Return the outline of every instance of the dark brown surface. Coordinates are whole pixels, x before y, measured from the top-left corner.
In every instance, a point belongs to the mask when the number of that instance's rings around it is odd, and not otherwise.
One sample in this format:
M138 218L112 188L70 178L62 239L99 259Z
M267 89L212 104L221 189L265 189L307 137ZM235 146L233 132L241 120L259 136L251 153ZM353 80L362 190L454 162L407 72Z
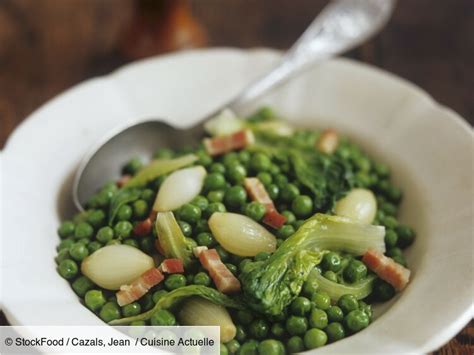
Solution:
M47 100L69 87L89 77L107 73L128 61L119 49L133 17L134 4L132 0L0 0L0 148L4 145L9 134L25 117ZM431 0L401 0L390 23L375 39L348 54L352 57L373 64L414 82L433 96L439 102L455 110L472 124L474 123L474 2L470 0L435 1ZM295 40L327 1L312 0L191 0L191 7L195 16L207 31L210 45L247 47L264 46L286 48ZM440 354L474 353L472 321L457 337L439 351ZM0 313L0 324L5 324Z

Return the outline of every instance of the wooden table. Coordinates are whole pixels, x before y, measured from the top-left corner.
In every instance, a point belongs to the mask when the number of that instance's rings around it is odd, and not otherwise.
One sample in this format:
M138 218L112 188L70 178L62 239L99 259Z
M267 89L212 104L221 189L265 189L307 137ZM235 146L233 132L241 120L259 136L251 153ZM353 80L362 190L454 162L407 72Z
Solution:
M87 78L107 73L130 60L124 53L121 44L134 15L134 0L1 0L0 5L0 149L4 145L10 133L24 118L47 100L69 87ZM347 55L377 66L409 80L423 88L439 102L455 110L473 125L474 121L474 2L470 0L401 0L389 24L376 38ZM266 46L285 49L296 39L327 1L316 0L190 0L190 6L193 14L208 34L208 45L245 47ZM474 353L474 329L472 321L459 335L436 353L442 354ZM6 320L0 314L0 324L6 324ZM176 22L182 24L182 16Z

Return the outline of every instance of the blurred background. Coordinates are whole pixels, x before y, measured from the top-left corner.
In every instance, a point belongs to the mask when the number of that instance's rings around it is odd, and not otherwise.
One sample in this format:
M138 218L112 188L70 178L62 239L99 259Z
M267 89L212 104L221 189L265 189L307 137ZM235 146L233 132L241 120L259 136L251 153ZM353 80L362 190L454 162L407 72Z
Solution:
M29 114L45 102L67 88L90 77L106 74L125 63L148 56L196 47L219 46L288 48L328 1L318 0L52 0L0 0L0 150L13 129ZM474 125L474 0L399 0L394 14L388 25L376 38L346 55L377 66L409 80L423 88L439 102L453 109ZM463 353L474 354L474 330L472 323L464 331L438 352L444 354ZM0 325L6 321L0 316Z

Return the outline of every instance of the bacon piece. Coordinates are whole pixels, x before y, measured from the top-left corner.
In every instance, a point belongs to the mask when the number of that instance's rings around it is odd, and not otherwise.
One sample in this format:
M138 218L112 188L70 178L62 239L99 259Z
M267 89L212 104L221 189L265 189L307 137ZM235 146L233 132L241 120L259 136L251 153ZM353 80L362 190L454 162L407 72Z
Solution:
M152 229L152 223L150 218L148 218L136 224L133 230L134 235L139 236L144 236L149 235Z
M215 249L208 250L203 250L199 255L199 259L203 267L208 271L216 286L218 290L224 293L228 294L232 293L239 292L241 288L240 282L232 273L222 262L219 255Z
M176 258L169 258L171 259L166 259L161 263L160 268L162 272L171 274L174 273L182 273L184 272L184 268L183 264L181 260Z
M277 211L272 200L268 194L264 186L258 178L252 177L254 178L244 178L244 185L252 200L258 202L262 204L266 207L266 213L263 219L264 223L274 228L278 229L286 222L286 218Z
M193 253L197 259L198 257L199 259L199 255L200 255L202 251L207 250L209 249L205 246L197 246L199 247L194 247L193 249Z
M264 214L263 223L264 223L276 229L278 229L282 226L283 226L286 221L286 217L282 215L276 210L275 209L273 210L267 211L265 215Z
M132 177L131 175L126 174L122 176L121 177L116 183L116 185L120 188L124 186Z
M369 249L363 256L362 260L366 265L370 269L376 273L379 277L387 282L393 286L397 291L401 291L408 284L410 275L410 270L397 263L391 258L384 255L380 252L373 249Z
M339 137L337 133L334 129L325 129L327 130L323 131L320 137L316 143L316 148L320 151L327 154L332 154L337 149L339 142Z
M209 155L213 156L223 154L231 151L241 149L245 147L254 143L255 139L252 131L248 129L245 129L234 133L230 135L220 136L212 138L206 138L203 142L206 150Z
M161 282L165 278L158 268L152 268L147 271L129 285L124 285L120 287L120 291L116 292L117 301L120 306L123 306L131 303L137 300L143 296L154 286Z

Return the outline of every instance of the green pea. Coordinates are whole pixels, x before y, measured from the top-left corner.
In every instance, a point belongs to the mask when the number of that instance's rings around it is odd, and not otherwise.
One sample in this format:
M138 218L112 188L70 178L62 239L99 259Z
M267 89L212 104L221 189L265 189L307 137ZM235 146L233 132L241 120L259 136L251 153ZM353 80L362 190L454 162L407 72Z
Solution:
M375 163L373 166L374 169L376 173L379 177L386 178L390 175L390 171L388 166L384 164L380 163Z
M293 336L287 340L287 349L289 353L297 353L301 352L305 350L305 347L303 339L299 336Z
M399 225L396 227L396 231L399 237L398 242L398 246L401 248L405 248L411 245L415 239L416 235L413 229L410 227L406 225Z
M327 336L325 332L319 329L314 328L307 331L304 336L304 344L307 349L312 349L317 348L323 346L327 343Z
M240 347L240 343L235 339L233 339L225 344L226 348L227 347L229 354L237 354L238 351Z
M210 232L210 229L208 223L206 219L200 219L196 224L195 228L194 229L194 233L197 234L204 232Z
M123 244L126 245L131 246L137 248L139 248L139 244L137 240L132 238L128 238L124 240L123 239Z
M119 221L114 227L114 233L116 237L121 238L126 238L130 236L133 229L133 225L130 222L126 221Z
M79 244L80 243L84 245L85 246L87 246L89 244L90 240L86 238L82 238L82 239L77 240L77 242L72 245L77 244Z
M287 317L286 324L285 324L287 332L291 335L303 335L306 331L308 327L308 323L307 318L293 315L288 318Z
M247 150L243 150L239 152L238 155L240 162L241 162L245 165L249 163L250 161L251 156L249 152Z
M316 292L319 287L317 280L308 278L304 283L303 286L302 290L302 294L308 297L312 297Z
M326 333L330 342L334 342L344 338L345 336L345 332L344 328L340 322L334 322L329 324L325 330Z
M139 302L142 308L142 311L147 311L153 308L154 304L152 295L149 293L147 293L141 298Z
M127 221L131 219L133 212L132 208L128 205L124 205L120 207L117 213L117 220L122 221Z
M356 282L366 277L368 272L367 268L364 263L358 260L353 259L349 264L344 270L343 275L344 275L344 279L349 282L352 283Z
M233 165L235 164L239 164L239 158L237 153L235 152L231 152L226 154L222 157L222 161L226 168L228 168Z
M282 239L286 239L295 233L295 230L293 226L288 224L284 224L277 232L277 237Z
M286 335L286 331L285 326L281 323L277 322L279 323L274 323L271 328L271 334L277 338L282 338Z
M338 282L338 278L336 273L332 271L325 271L322 276L329 280L333 282Z
M354 175L355 185L358 187L363 187L365 188L371 185L371 177L367 172L359 171Z
M221 163L214 163L210 166L210 170L208 170L212 173L216 173L225 174L226 170L225 166Z
M241 343L245 341L247 337L247 333L245 329L240 325L236 325L236 332L235 339Z
M195 154L199 157L198 158L197 164L207 167L211 165L213 161L212 157L207 154L207 153L203 151L200 151Z
M248 325L253 321L254 317L252 313L248 311L244 310L238 310L236 316L238 322L243 325Z
M216 248L215 248L220 257L220 259L224 262L226 262L229 258L229 254L222 246L218 245L217 244Z
M404 256L397 255L392 258L392 259L399 264L405 267L407 267L407 262L405 258L404 257Z
M379 205L380 210L384 212L387 215L395 216L397 213L397 208L394 204L387 202L383 201L385 202L380 203L380 207Z
M244 166L239 164L234 164L227 169L226 177L234 184L241 183L246 176L247 176L247 172Z
M58 235L62 238L66 238L74 235L75 225L72 221L64 221L60 226L57 231Z
M60 264L63 260L68 259L72 258L71 257L69 253L69 248L64 248L59 251L57 257L56 255L55 262L58 264Z
M390 229L386 231L385 237L384 241L385 240L386 247L389 248L396 246L398 240L398 236L396 232L393 230Z
M358 309L359 305L357 300L354 296L350 294L346 294L346 295L341 296L338 301L337 304L345 314L347 314L352 311Z
M271 162L270 158L266 155L262 153L254 153L250 160L250 166L253 170L257 172L268 171L270 168L272 163Z
M402 194L400 189L392 185L389 185L385 191L384 191L389 200L395 203L399 203L402 197Z
M398 222L397 219L391 216L386 216L382 221L383 225L384 225L389 229L394 229L398 226Z
M294 198L291 206L294 213L297 217L302 218L308 217L312 213L313 207L313 202L309 196L303 195L299 195Z
M155 304L164 296L169 292L165 290L157 290L159 291L155 291L152 296L152 300Z
M134 157L123 167L122 172L125 174L135 175L143 166L143 164L139 157Z
M109 241L106 244L106 246L113 245L119 245L121 244L121 240L117 239L113 239Z
M212 246L216 244L215 240L211 234L207 232L204 232L197 235L196 240L199 246L204 246L208 247Z
M211 284L211 280L208 274L204 272L198 272L193 278L193 283L197 285L209 286Z
M153 203L155 198L155 193L152 189L148 189L148 188L142 191L140 198L146 202L149 203Z
M306 222L303 220L296 220L292 225L294 226L295 230L297 230Z
M311 310L311 303L309 299L305 297L300 296L300 297L295 298L291 304L290 305L290 309L293 315L299 316L303 316Z
M86 221L95 228L99 228L105 224L106 215L105 215L104 211L100 210L91 210L87 215Z
M285 175L281 174L277 174L274 179L274 183L281 189L283 189L287 186L288 182L288 178Z
M149 254L153 254L155 251L156 250L155 245L156 238L152 236L147 236L149 237L144 237L140 239L139 244L140 242L140 249L144 251L145 253Z
M326 311L329 323L330 322L342 322L344 317L344 316L343 312L341 308L337 306L330 306Z
M75 243L75 240L71 238L69 238L61 241L59 245L57 246L57 250L58 252L62 250L69 250L70 246Z
M170 312L166 310L162 309L158 310L158 311L154 312L150 319L150 321L151 325L156 326L172 326L176 325L176 320L174 315Z
M164 283L167 290L171 291L178 288L186 286L186 279L184 275L180 274L172 274L166 278L165 283Z
M90 254L86 246L82 243L75 243L70 247L69 252L70 256L77 261L81 261Z
M196 206L202 211L203 211L208 207L209 203L209 202L206 197L199 195L198 195L190 202L191 204Z
M114 192L110 191L101 191L96 195L97 197L97 207L101 207L103 208L108 207L109 204L114 194Z
M372 311L372 307L371 305L366 303L362 301L359 301L359 309L366 313L370 321L372 318L373 313Z
M251 266L253 264L251 260L249 259L244 259L240 262L239 267L242 273L248 266Z
M309 319L309 324L311 328L313 328L324 329L328 324L328 316L326 312L320 309L314 308L311 312Z
M245 206L245 214L249 217L256 221L260 221L264 216L266 212L266 208L263 204L253 201L255 202L251 202Z
M137 315L141 313L141 307L139 303L138 302L134 302L132 303L131 303L122 307L122 312L124 317L129 317Z
M242 206L245 202L247 198L247 194L245 190L242 186L234 186L232 187L226 191L224 199L226 204L227 205L231 208L238 208Z
M270 253L266 252L260 252L256 255L255 256L255 261L264 261L268 259L271 255Z
M269 331L270 326L269 326L268 322L262 319L257 319L253 321L252 321L250 325L249 326L249 331L250 335L257 339L264 339L266 338Z
M269 196L272 200L276 200L278 198L280 190L275 184L271 184L267 186L266 185L266 190Z
M321 267L325 270L334 271L332 272L337 272L342 268L341 261L340 255L334 252L330 252L326 254L325 254L321 262Z
M75 261L74 261L70 259L64 259L58 266L58 271L60 275L64 278L69 280L75 277L78 273L78 267Z
M344 320L346 327L350 330L354 332L357 332L365 328L369 325L369 318L368 316L364 311L360 310L353 310L346 316Z
M284 355L285 353L285 349L283 345L280 341L272 339L267 339L263 341L258 345L258 350L259 354L278 355Z
M192 228L190 224L186 222L182 221L178 221L178 225L179 225L182 232L185 237L190 237L192 234Z
M280 199L285 202L290 203L300 194L299 188L294 184L290 183L285 186L286 187L281 188ZM292 211L297 215L294 210Z
M205 177L204 182L204 189L208 191L218 190L224 188L226 185L226 181L224 175L220 173L210 173Z
M111 240L113 239L114 235L113 229L111 227L108 226L100 228L96 235L96 239L100 242L102 243L106 243Z
M221 343L220 344L220 355L228 355L229 353L229 352L225 344Z
M266 186L272 183L273 177L272 179L272 175L267 172L261 172L257 174L257 177L262 184Z
M281 213L286 219L286 223L289 224L291 224L295 222L296 221L296 217L295 216L291 211L287 210L286 210Z
M138 201L133 202L133 215L135 219L142 220L146 218L149 212L148 209L148 202L142 199L136 200Z
M395 295L395 291L392 285L380 279L378 279L374 282L373 293L374 297L377 301L384 302L388 301L389 300Z
M92 226L89 223L85 222L79 222L76 226L74 233L74 237L77 239L87 238L91 238L93 236L94 230Z
M311 300L317 308L322 309L320 310L325 310L329 308L331 304L331 300L329 295L325 292L317 291L312 295L312 299Z
M85 276L80 276L72 283L72 287L76 294L80 297L84 297L87 291L88 291L94 287L94 283L88 278Z
M153 154L153 158L156 159L168 159L173 157L174 156L174 152L171 149L167 148L160 148Z
M87 307L94 312L98 312L106 303L106 300L104 296L102 291L98 290L90 290L85 293L85 295L84 300Z
M178 215L179 219L180 219L191 224L193 224L197 222L201 217L201 211L197 206L190 204L185 204L178 209Z
M87 246L89 253L90 254L94 253L94 252L103 247L103 245L97 241L90 242Z
M257 341L252 339L246 342L241 346L239 351L239 355L258 355L258 343Z
M219 203L223 201L224 199L224 195L225 195L224 191L220 190L213 190L215 191L210 191L207 195L209 202L213 203Z

